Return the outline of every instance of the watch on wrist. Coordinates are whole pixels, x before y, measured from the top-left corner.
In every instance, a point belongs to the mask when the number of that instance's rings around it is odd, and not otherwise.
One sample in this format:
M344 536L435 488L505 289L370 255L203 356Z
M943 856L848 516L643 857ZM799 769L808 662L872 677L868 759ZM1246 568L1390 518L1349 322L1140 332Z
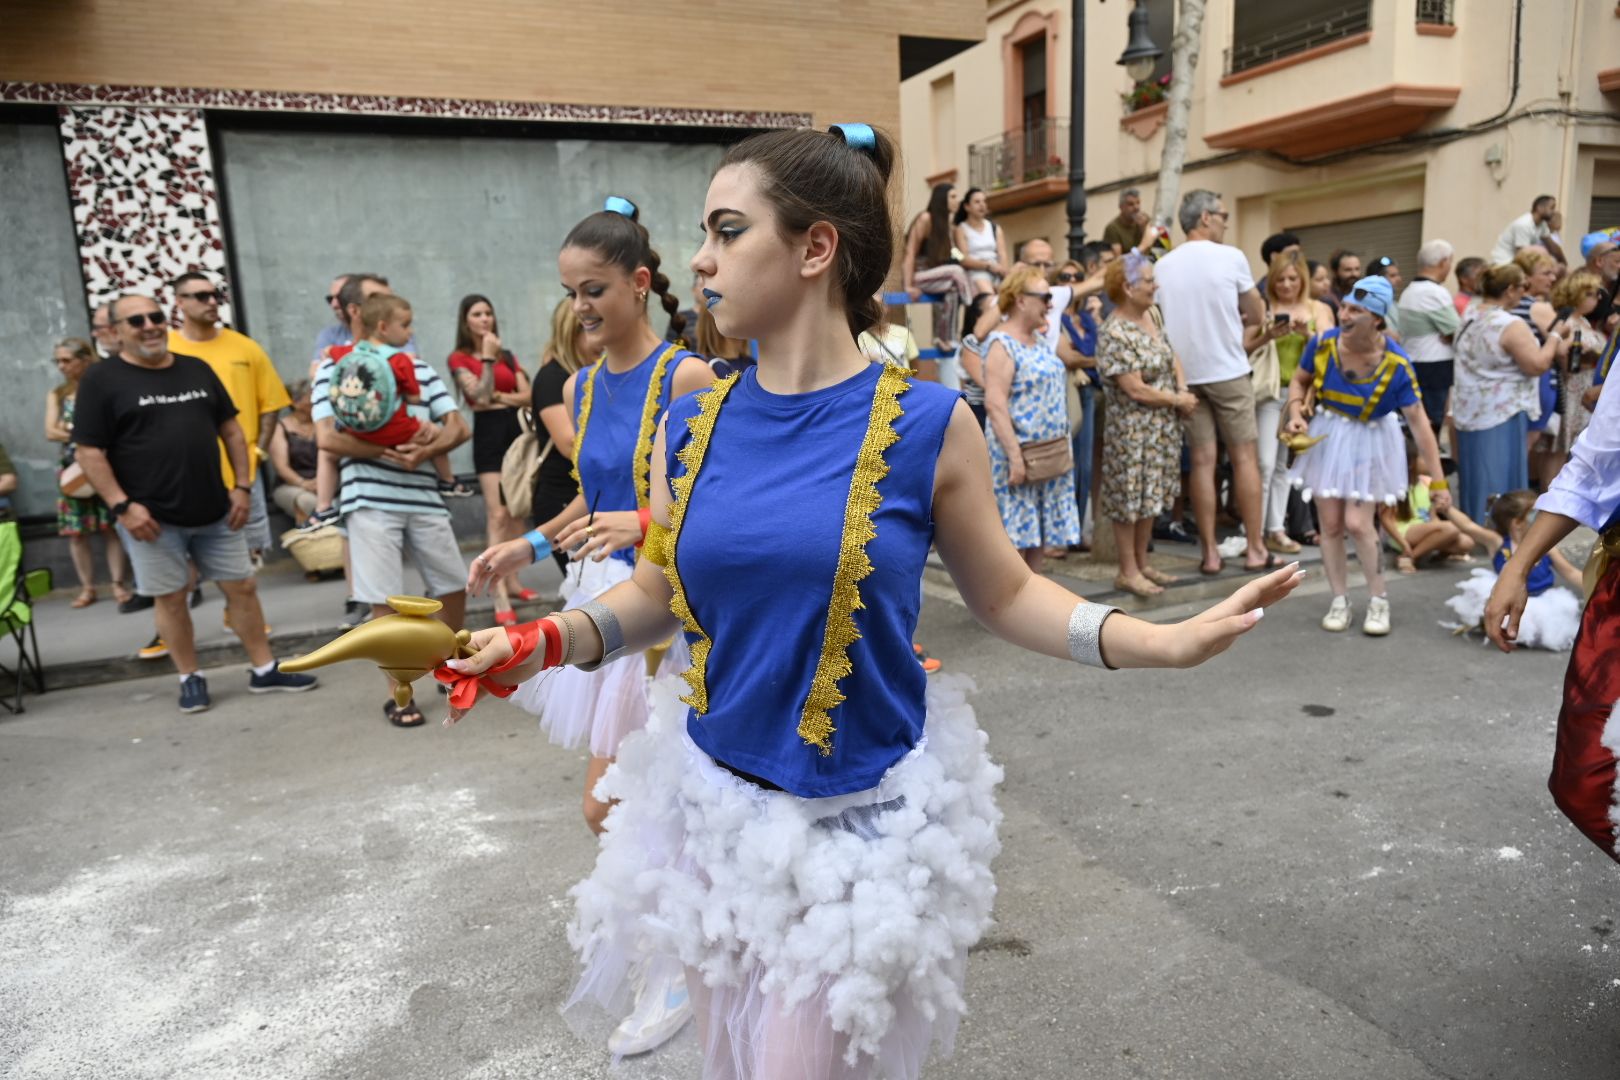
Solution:
M132 499L126 499L110 507L109 510L114 519L119 518L126 512L132 503Z

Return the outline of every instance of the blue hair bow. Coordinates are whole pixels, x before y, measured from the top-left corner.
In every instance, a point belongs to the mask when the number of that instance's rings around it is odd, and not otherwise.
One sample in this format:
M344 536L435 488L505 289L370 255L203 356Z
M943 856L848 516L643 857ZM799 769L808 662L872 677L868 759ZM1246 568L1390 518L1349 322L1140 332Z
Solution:
M830 126L829 132L839 135L847 145L854 149L870 154L875 154L877 149L876 133L870 125L863 123L845 123Z
M603 209L608 212L615 213L635 221L638 214L638 209L634 203L623 197L615 195L611 195L605 198Z

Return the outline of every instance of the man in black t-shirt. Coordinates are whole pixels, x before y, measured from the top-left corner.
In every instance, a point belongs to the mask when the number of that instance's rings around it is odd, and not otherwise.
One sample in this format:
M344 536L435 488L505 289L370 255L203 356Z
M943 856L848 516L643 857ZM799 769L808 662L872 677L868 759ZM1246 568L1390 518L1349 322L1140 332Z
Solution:
M200 359L169 353L167 320L157 302L145 296L125 296L110 304L109 319L118 332L121 351L117 358L92 366L81 380L75 403L74 441L84 474L110 508L131 557L138 593L154 598L157 626L181 677L180 710L199 713L210 706L206 682L199 673L189 608L188 561L195 562L201 576L215 580L226 595L229 622L241 638L252 664L250 692L299 691L314 688L313 676L281 673L270 651L243 529L250 509L249 491L242 482L227 493L220 469L217 438L225 444L237 477L248 477L246 441L230 397L210 367Z

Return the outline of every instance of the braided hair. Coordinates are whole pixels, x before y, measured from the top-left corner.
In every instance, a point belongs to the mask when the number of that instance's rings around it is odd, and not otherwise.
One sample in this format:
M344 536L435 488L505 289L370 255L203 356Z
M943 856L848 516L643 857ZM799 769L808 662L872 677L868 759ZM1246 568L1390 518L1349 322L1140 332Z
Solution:
M648 268L651 278L650 286L670 318L671 333L678 335L684 330L685 324L678 298L670 292L670 281L660 268L662 259L651 245L649 232L640 222L617 212L604 210L593 213L574 226L565 239L564 248L575 247L593 252L606 262L631 275L640 267Z

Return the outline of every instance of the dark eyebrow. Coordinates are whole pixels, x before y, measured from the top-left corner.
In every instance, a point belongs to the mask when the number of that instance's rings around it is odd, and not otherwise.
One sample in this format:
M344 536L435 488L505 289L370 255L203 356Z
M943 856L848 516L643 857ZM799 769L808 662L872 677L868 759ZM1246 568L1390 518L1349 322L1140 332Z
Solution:
M717 208L709 214L706 220L707 227L711 228L715 226L720 218L728 214L746 217L742 212L734 209L726 208Z

